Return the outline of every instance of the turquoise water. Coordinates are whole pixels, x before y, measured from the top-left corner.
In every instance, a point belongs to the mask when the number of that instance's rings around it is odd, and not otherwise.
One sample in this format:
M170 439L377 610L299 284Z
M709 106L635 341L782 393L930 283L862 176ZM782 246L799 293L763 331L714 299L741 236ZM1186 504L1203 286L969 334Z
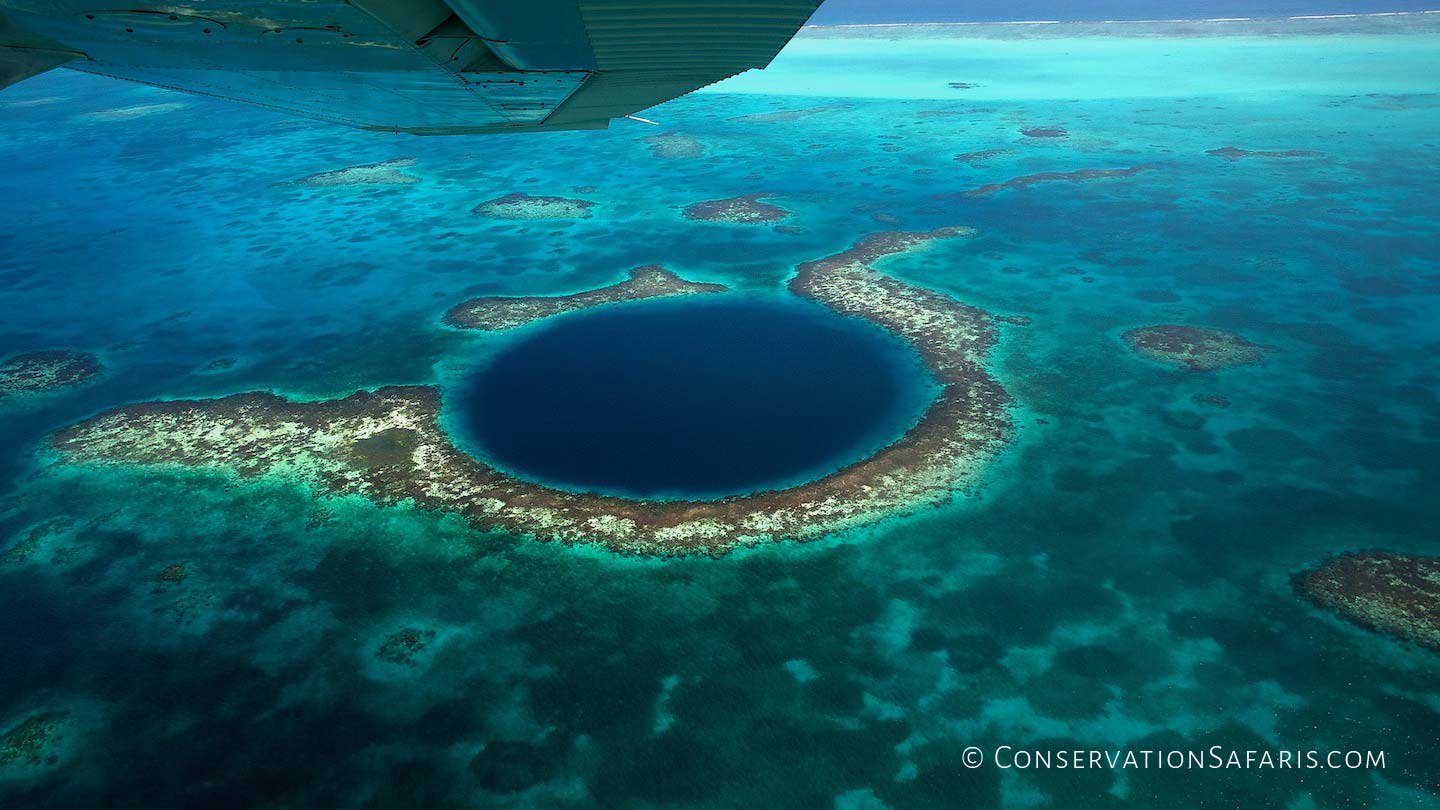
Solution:
M813 304L756 296L705 296L603 308L526 331L497 356L478 367L450 401L454 420L482 457L521 476L566 488L627 496L711 499L789 486L826 475L897 440L925 412L937 389L915 351L879 328Z
M1383 13L1402 11L1423 11L1433 8L1434 4L1425 0L1087 0L1081 3L1070 0L968 0L962 3L951 0L909 0L901 4L890 0L826 0L811 19L811 23L819 25L837 25L950 22L979 22L1025 20L1134 20L1197 19L1231 17L1285 17L1300 15Z
M167 806L864 807L1436 807L1440 775L1436 655L1347 625L1297 600L1288 576L1346 548L1435 553L1440 491L1440 275L1440 35L1418 18L1385 33L1213 30L1215 37L1092 27L1035 35L988 29L807 32L768 70L668 104L603 133L429 140L354 132L223 103L58 71L0 94L0 348L79 348L99 354L107 373L78 390L0 405L0 543L12 550L42 521L63 519L0 566L0 728L41 710L71 712L54 763L0 773L0 804L22 807ZM884 271L1031 324L1004 327L991 366L1016 401L1017 438L975 491L949 505L812 544L767 546L725 558L647 561L471 530L455 517L314 495L285 483L177 471L55 467L42 446L52 430L119 403L264 389L314 399L390 383L458 384L506 341L443 327L442 312L470 295L565 293L611 283L645 263L756 295L777 294L797 263L831 254L898 221L906 230L969 224L980 232L886 264ZM968 745L1040 748L1385 750L1383 770L966 769ZM1262 364L1207 373L1176 371L1132 356L1117 336L1133 326L1172 322L1221 326L1276 349ZM502 222L471 215L474 204L511 192L590 198L594 216L573 222ZM786 230L689 222L679 212L694 201L760 192L794 212ZM412 156L410 186L311 188L290 183L311 173ZM963 191L1034 173L1138 167L1146 171L1106 180L1043 183L972 198ZM643 139L670 131L698 139L702 158L662 160ZM434 633L408 661L376 655L405 628ZM1315 150L1323 157L1224 159L1205 152L1229 146L1256 151ZM791 121L735 117L819 107ZM1066 139L1022 136L1035 127L1066 129ZM183 562L183 582L156 579Z

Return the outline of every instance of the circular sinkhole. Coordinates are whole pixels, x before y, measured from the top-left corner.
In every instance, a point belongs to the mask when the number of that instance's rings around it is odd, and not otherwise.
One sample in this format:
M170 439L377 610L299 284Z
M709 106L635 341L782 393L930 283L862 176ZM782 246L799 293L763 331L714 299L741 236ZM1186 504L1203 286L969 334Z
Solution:
M524 332L460 382L450 418L468 445L496 467L526 479L564 489L650 499L710 499L793 486L825 476L894 442L919 419L939 389L912 347L879 327L806 301L734 294L623 304L565 316Z

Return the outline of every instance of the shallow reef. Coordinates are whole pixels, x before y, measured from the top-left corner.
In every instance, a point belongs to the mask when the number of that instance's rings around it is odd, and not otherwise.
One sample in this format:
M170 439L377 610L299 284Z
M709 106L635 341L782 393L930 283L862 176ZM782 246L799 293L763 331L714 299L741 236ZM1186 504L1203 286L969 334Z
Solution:
M359 165L310 175L294 181L299 185L322 187L362 185L399 185L419 183L419 177L407 173L401 170L416 163L415 158L399 158L376 163Z
M43 711L26 718L0 736L0 769L19 767L30 767L53 764L56 756L55 749L62 740L69 713L64 711Z
M1294 575L1292 583L1298 593L1317 606L1334 612L1358 625L1387 633L1434 650L1440 650L1440 558L1409 555L1380 551L1361 551L1339 555L1316 568Z
M773 194L757 193L728 198L698 202L687 206L683 211L685 218L696 221L737 223L735 224L763 224L781 221L792 215L789 211L779 206L763 201Z
M1246 150L1231 146L1216 149L1208 150L1207 155L1222 157L1232 161L1250 157L1279 158L1306 158L1323 157L1324 153L1318 151L1297 149L1269 151L1256 151Z
M389 387L328 401L300 402L265 393L240 394L216 399L143 403L112 410L57 432L50 442L63 461L228 469L243 477L274 475L301 482L322 494L359 494L385 505L409 500L421 508L458 512L476 526L568 542L597 542L621 552L644 554L720 553L765 540L809 539L945 501L970 484L1008 441L1012 431L1008 396L983 365L996 336L993 318L986 312L879 273L871 265L887 256L919 249L933 240L971 236L969 228L943 228L928 232L889 232L871 235L841 253L800 265L788 289L838 312L871 321L912 344L941 387L934 402L902 438L872 455L822 478L794 487L711 501L642 500L564 491L512 477L459 450L439 424L441 393L432 386Z
M97 374L103 369L99 360L89 353L60 350L45 350L14 355L0 363L0 399L13 395L40 392L76 385Z
M235 369L241 362L236 358L227 356L214 359L197 368L194 373L202 375L206 375L221 374Z
M955 155L954 159L955 161L974 165L985 161L991 158L1003 155L1008 154L1009 150L1003 149L987 149L963 153Z
M415 657L425 650L437 635L434 630L410 627L405 627L389 635L375 652L376 657L388 663L403 665L413 665Z
M1069 136L1069 132L1063 128L1053 127L1035 127L1022 129L1021 134L1030 138L1040 138L1045 139L1066 138Z
M543 318L600 305L643 299L725 291L724 285L688 281L657 265L650 265L632 270L628 279L608 286L563 296L480 297L461 302L446 313L445 322L459 328L497 331L512 328Z
M802 119L814 115L846 109L848 105L840 104L826 104L811 107L776 111L772 112L750 114L732 117L731 121L743 123L783 123Z
M1001 182L984 185L962 193L966 197L975 197L989 195L1006 189L1021 188L1043 183L1056 182L1081 182L1101 179L1129 177L1151 168L1147 165L1116 169L1088 169L1065 172L1044 172L1020 176Z
M472 213L493 218L517 220L554 219L577 219L590 217L594 205L592 201L554 196L534 196L521 193L511 193L479 204L472 209Z
M74 521L65 515L46 519L22 530L14 535L14 540L0 549L0 567L55 560L59 556L63 556L61 541L66 538L74 527Z
M1199 405L1203 405L1216 408L1228 408L1231 404L1230 400L1225 395L1210 393L1197 393L1192 397L1192 401Z
M1253 343L1238 334L1217 328L1167 324L1142 327L1127 330L1121 337L1138 354L1154 360L1182 365L1195 371L1211 371L1228 367L1261 362L1274 348Z
M651 136L644 139L653 156L664 159L693 159L703 157L706 151L703 143L699 140L692 136L676 133L664 133L659 135Z

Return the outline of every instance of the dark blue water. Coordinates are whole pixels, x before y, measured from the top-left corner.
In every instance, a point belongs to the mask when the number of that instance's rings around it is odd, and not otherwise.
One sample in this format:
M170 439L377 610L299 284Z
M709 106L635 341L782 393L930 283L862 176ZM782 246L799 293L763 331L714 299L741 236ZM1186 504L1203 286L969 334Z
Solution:
M484 453L504 467L528 477L571 487L646 496L718 496L775 487L828 472L898 437L925 405L923 374L913 351L876 327L803 302L780 302L729 296L717 299L628 305L565 318L518 342L473 376L462 399L462 422Z
M826 0L812 18L810 23L827 25L902 22L969 22L1035 20L1070 20L1201 19L1219 17L1280 17L1300 15L1389 12L1426 10L1440 6L1440 0L1231 0L1089 0L1077 3L1069 0L918 0Z

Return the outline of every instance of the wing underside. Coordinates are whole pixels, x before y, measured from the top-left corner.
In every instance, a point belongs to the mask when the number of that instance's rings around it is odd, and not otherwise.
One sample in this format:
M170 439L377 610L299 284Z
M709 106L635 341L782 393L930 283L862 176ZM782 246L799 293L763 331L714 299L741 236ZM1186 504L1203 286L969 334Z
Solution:
M57 66L250 103L366 129L441 134L604 128L612 118L628 115L741 72L767 65L816 8L820 0L196 0L182 5L114 6L115 0L0 0L0 88Z

